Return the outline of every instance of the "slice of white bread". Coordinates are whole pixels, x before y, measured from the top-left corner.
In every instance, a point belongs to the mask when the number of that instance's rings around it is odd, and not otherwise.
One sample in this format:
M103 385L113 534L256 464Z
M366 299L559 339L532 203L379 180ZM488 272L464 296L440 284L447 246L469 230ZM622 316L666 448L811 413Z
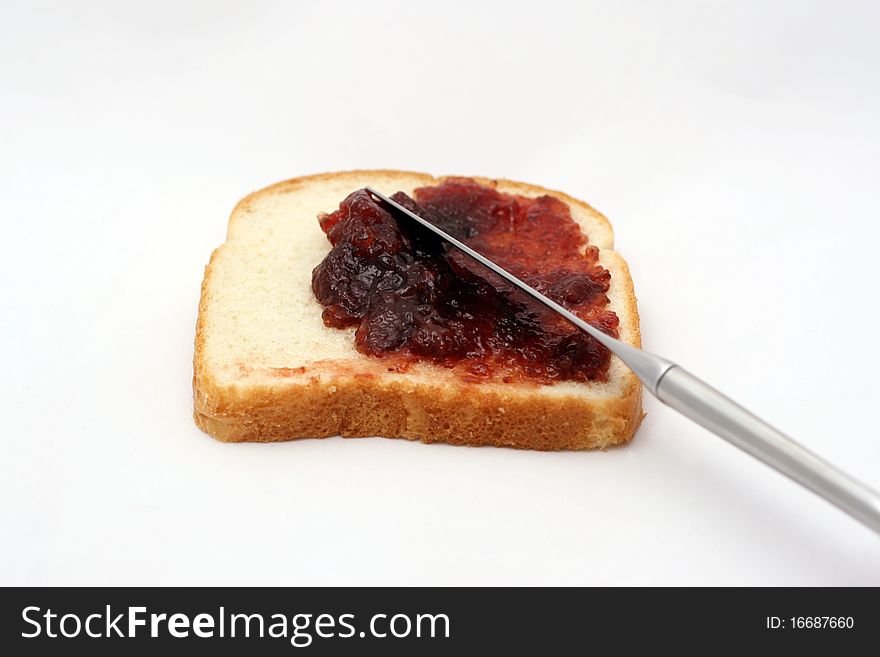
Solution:
M385 359L365 356L354 349L354 328L341 330L323 325L322 310L311 289L311 273L331 247L317 220L319 213L334 211L349 193L369 185L389 195L439 183L444 179L418 173L393 171L356 171L309 176L282 182L249 195L235 207L229 221L226 242L214 252L204 274L195 342L194 373L194 418L200 428L222 441L272 441L325 436L386 436L456 444L504 446L544 450L602 448L630 440L641 420L641 387L636 377L614 356L605 382L559 382L549 385L526 383L468 383L449 369L419 362L404 372L390 371ZM613 249L613 232L607 219L587 204L559 192L517 182L473 178L500 191L532 197L550 194L566 202L591 243L600 248L600 263L611 272L610 307L620 318L620 339L640 347L638 313L628 266Z

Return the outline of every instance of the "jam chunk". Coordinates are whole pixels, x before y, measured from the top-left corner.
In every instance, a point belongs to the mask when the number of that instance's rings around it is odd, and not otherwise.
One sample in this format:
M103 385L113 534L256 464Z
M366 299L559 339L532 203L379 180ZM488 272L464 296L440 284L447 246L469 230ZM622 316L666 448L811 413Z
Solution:
M391 215L363 189L349 194L336 211L318 218L333 248L313 272L312 288L323 308L323 322L332 328L356 327L356 349L369 356L431 362L456 369L463 379L474 382L495 380L544 382L605 380L610 360L609 350L546 307L413 221ZM618 337L618 317L607 308L610 273L598 263L598 249L588 245L567 204L551 196L532 198L502 193L471 180L453 178L438 185L415 190L413 199L400 191L391 198L488 257L607 334Z

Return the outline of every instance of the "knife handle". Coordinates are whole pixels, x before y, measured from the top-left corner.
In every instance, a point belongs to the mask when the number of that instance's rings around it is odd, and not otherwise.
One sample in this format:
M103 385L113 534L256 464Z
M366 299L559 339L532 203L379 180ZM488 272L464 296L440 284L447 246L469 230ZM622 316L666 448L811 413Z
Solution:
M656 385L656 396L663 402L692 420L827 500L880 534L880 494L809 451L738 404L679 366L673 365L662 377Z

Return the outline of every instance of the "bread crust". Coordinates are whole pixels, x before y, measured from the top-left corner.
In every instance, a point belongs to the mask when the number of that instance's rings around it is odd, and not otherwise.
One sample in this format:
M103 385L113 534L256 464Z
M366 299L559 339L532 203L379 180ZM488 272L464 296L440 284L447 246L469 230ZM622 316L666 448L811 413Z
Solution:
M604 448L631 440L643 417L641 383L627 369L620 396L599 399L523 394L521 383L513 394L500 385L465 383L437 386L363 372L341 371L334 375L292 377L287 385L255 383L244 386L220 385L205 365L207 290L217 255L216 249L204 272L195 339L193 388L195 422L201 429L223 442L257 441L262 442L340 435L346 437L379 436L462 445L488 445L540 450L576 450ZM293 191L304 185L340 176L365 175L397 176L423 179L425 185L437 184L445 178L391 169L317 174L280 182L248 195L237 204L229 220L229 232L251 204L262 196ZM628 306L632 345L641 346L637 304L627 264L618 256L619 270L614 273L622 302ZM484 185L497 185L529 195L550 194L570 204L583 207L611 229L607 219L584 202L557 191L524 183L470 176Z

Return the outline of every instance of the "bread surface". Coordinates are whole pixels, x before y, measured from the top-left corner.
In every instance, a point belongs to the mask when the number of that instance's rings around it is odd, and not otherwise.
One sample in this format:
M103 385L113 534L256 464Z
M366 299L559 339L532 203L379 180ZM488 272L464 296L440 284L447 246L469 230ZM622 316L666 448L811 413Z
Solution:
M605 382L537 384L531 383L467 383L449 369L419 362L404 372L393 371L386 359L366 357L354 349L354 329L327 328L321 320L322 308L311 291L311 272L331 248L317 221L318 213L333 211L350 192L369 185L388 195L442 182L443 178L403 171L353 171L309 176L281 182L251 194L238 203L229 220L226 242L215 250L204 272L195 341L194 370L194 418L200 428L221 441L273 441L339 435L348 437L383 436L467 445L488 445L545 450L605 448L631 439L641 420L641 387L636 377L614 356ZM600 263L611 272L610 306L620 318L620 339L640 347L638 312L628 265L613 249L613 232L607 219L584 202L531 184L470 177L501 191L532 197L549 194L565 201L591 244L600 248Z

